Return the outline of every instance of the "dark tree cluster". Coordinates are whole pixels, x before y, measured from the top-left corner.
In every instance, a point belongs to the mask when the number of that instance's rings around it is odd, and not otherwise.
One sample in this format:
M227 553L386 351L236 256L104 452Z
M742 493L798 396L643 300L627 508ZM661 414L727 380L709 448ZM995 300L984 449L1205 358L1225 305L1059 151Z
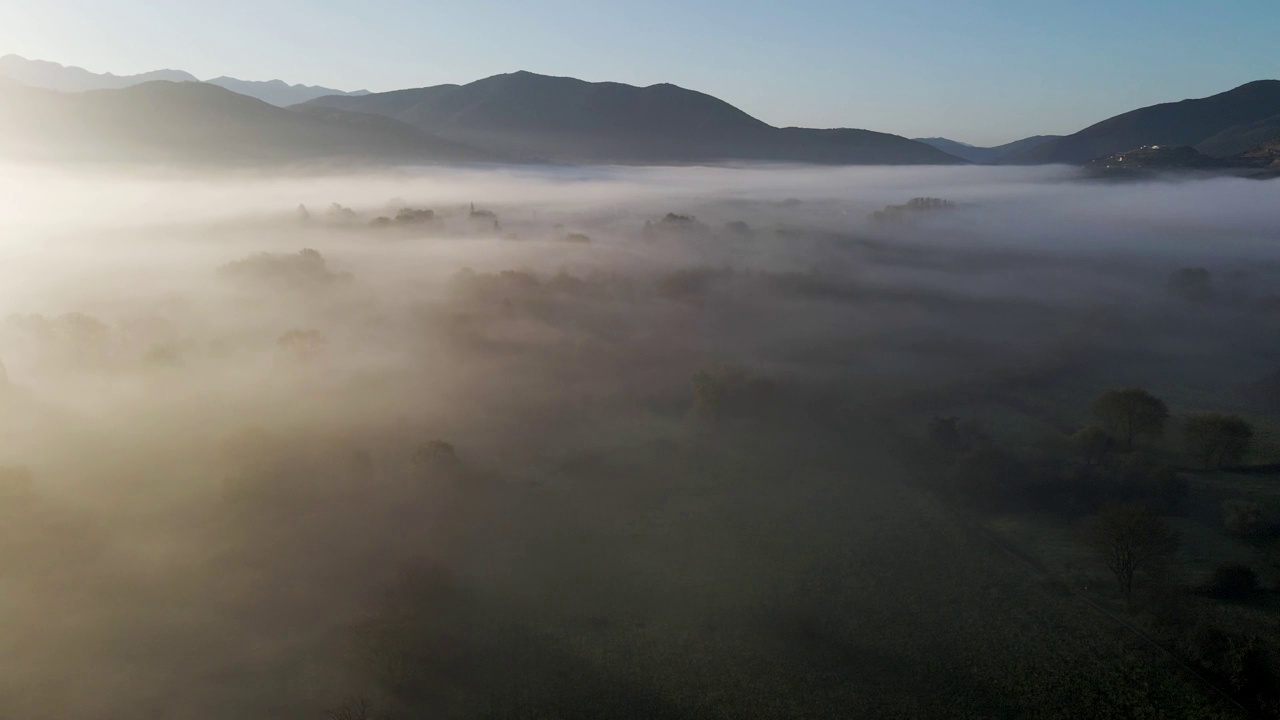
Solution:
M239 281L249 281L275 286L290 286L300 288L324 286L352 279L347 273L336 273L330 270L325 259L320 252L308 248L291 255L284 254L260 253L222 266L218 272L222 277Z
M435 212L429 209L401 208L394 217L380 216L369 222L372 227L379 228L431 225L437 218Z
M872 214L871 219L876 222L882 222L903 220L914 213L953 209L956 203L944 199L931 197L918 197L910 200L906 203L901 205L890 205Z

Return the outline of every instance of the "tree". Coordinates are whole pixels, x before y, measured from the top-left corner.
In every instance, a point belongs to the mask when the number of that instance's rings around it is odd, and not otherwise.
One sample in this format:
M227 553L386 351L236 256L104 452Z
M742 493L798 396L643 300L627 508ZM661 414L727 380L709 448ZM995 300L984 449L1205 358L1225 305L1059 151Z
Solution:
M315 329L300 330L296 329L284 333L277 340L277 361L303 365L316 363L325 357L327 344L324 335Z
M1096 399L1091 407L1091 412L1103 429L1123 441L1125 450L1131 451L1137 438L1143 435L1157 435L1161 433L1169 414L1165 403L1141 388L1111 389Z
M421 444L415 451L412 458L415 465L419 468L425 470L455 471L460 467L461 462L452 443L440 440L430 440Z
M361 696L356 696L345 700L327 711L327 717L331 720L373 720L381 716L375 713L367 699Z
M1080 430L1071 436L1071 442L1072 446L1087 466L1094 467L1102 464L1106 456L1114 447L1115 441L1107 432L1096 426L1092 425Z
M1164 520L1140 505L1110 505L1085 521L1082 534L1084 542L1102 558L1115 577L1122 594L1128 601L1132 595L1134 577L1140 571L1147 571L1156 567L1177 548L1177 539Z
M1183 427L1184 446L1188 456L1205 469L1221 468L1228 464L1241 462L1246 453L1253 435L1253 427L1239 415L1226 415L1215 412L1206 412L1190 416Z
M1221 598L1232 600L1242 600L1256 592L1259 586L1257 574L1247 565L1240 563L1226 563L1215 568L1211 577L1204 589L1208 593Z

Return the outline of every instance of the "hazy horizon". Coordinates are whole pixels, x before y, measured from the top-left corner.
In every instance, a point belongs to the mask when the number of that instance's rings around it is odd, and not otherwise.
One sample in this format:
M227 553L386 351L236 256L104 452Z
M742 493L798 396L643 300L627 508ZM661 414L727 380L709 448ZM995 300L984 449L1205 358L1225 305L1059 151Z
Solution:
M716 96L775 126L862 128L912 137L943 137L986 147L1035 135L1072 133L1103 119L1142 106L1216 94L1254 80L1280 77L1280 63L1269 49L1276 8L1265 2L1236 2L1229 5L1145 0L1118 4L1093 1L1050 10L994 0L961 9L939 0L925 0L907 14L880 2L838 4L817 0L783 9L749 3L728 11L711 2L661 3L638 10L599 7L586 10L561 2L520 9L492 0L471 7L476 23L453 11L390 0L366 3L357 14L339 6L278 3L269 8L241 0L210 6L186 1L155 8L133 0L104 7L81 0L50 6L0 3L0 52L122 75L165 69L185 70L203 79L224 76L376 92L470 81L516 70L643 86L670 83ZM1212 12L1186 12L1202 5ZM1210 53L1215 63L1199 62Z

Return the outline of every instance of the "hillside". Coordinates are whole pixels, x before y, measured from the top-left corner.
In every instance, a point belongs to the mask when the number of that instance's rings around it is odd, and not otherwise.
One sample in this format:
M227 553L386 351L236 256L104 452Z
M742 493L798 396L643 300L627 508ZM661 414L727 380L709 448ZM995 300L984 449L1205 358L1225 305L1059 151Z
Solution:
M1056 139L1061 136L1045 135L1037 135L997 146L981 147L940 137L924 138L915 138L919 142L924 143L957 157L979 164L1000 164L1015 156Z
M207 80L206 82L249 97L253 97L273 105L284 107L303 103L316 98L332 95L349 95L356 96L370 94L367 90L348 92L320 86L311 86L300 84L288 84L281 80L259 81L249 81L223 76Z
M1095 172L1112 175L1137 173L1173 171L1217 170L1240 167L1239 163L1206 155L1189 146L1148 146L1095 159L1085 164L1086 168Z
M0 77L6 77L31 87L70 92L83 92L92 90L121 89L153 81L188 82L199 82L198 77L180 70L162 70L133 75L118 76L110 73L95 73L83 68L39 60L32 60L11 54L0 57ZM367 94L366 89L351 93L321 86L291 85L280 80L260 81L248 81L222 76L205 82L282 107L296 104L327 95Z
M65 93L13 85L0 85L0 157L37 160L232 163L289 162L336 159L356 161L437 163L493 160L497 158L386 118L344 112L284 109L204 83L151 82L123 89Z
M962 161L927 145L893 135L853 129L817 130L798 128L775 128L712 96L667 84L639 87L617 83L593 83L575 79L520 72L487 78L465 85L446 85L353 97L323 97L309 105L384 115L455 141L517 155L577 162L659 163L734 160L844 164L953 164Z
M1230 157L1250 147L1243 137L1235 138L1233 129L1251 125L1280 114L1280 80L1263 80L1246 84L1229 91L1205 98L1166 103L1135 110L1110 118L1071 135L1065 136L1019 154L1012 161L1026 163L1079 163L1145 146L1158 145L1199 147L1204 153ZM1228 138L1215 137L1228 132Z
M1280 113L1259 121L1235 126L1221 132L1199 143L1196 149L1208 154L1223 157L1235 156L1246 153L1262 145L1280 141Z

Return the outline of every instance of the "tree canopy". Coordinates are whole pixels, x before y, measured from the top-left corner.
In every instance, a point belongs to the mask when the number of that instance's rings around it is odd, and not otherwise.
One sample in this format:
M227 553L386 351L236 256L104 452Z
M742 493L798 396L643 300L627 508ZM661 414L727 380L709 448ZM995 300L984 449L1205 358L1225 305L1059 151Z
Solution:
M1126 451L1133 450L1135 439L1145 435L1158 435L1162 432L1169 413L1165 403L1145 390L1138 388L1111 389L1096 399L1091 407L1091 412L1102 428L1120 440Z
M1239 463L1248 451L1253 434L1253 427L1239 415L1227 415L1215 412L1206 412L1190 416L1183 427L1183 440L1186 453L1196 463L1205 469L1221 468L1229 464Z

